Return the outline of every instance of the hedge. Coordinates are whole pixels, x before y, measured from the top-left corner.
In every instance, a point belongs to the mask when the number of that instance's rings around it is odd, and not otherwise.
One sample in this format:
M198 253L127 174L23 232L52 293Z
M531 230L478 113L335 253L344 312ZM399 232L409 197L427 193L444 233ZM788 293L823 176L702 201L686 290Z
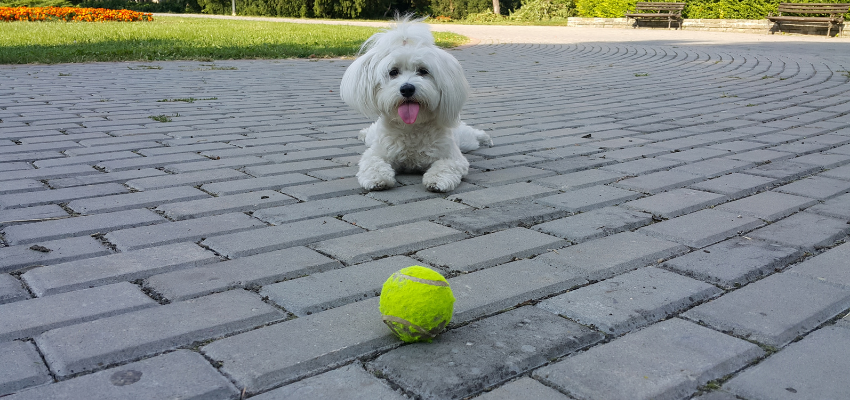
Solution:
M682 17L690 19L762 19L770 12L776 12L779 3L790 0L685 0L686 4ZM590 17L613 18L622 17L625 13L634 9L636 0L575 0L577 15L583 17ZM823 3L823 0L793 0L793 2L808 3ZM850 0L828 0L834 3L850 3Z

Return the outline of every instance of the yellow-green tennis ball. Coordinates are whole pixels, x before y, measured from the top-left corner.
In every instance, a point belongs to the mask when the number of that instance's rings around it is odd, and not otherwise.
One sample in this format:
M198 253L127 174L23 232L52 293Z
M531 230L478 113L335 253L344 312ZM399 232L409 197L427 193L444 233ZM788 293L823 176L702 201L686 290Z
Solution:
M400 270L390 276L383 286L380 298L380 310L383 322L392 330L395 335L405 342L430 341L446 328L452 317L455 299L448 283L444 277L436 271L420 266L412 266Z

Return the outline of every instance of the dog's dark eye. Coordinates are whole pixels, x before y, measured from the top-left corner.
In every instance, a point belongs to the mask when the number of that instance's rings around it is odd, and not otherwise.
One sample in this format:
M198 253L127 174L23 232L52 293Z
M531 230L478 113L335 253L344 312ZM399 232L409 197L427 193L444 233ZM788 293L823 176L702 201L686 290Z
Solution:
M421 68L417 70L417 74L420 75L427 75L429 74L428 70L424 68Z
M396 68L394 68L389 72L389 76L394 78L394 77L398 76L399 72L400 71Z

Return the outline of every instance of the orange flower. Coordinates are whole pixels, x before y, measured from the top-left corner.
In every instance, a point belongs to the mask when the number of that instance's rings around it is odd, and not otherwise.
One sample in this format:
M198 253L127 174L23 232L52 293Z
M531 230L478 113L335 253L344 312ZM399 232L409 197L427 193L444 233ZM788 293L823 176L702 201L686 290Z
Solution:
M151 13L143 13L127 10L111 10L99 8L50 7L0 7L0 21L52 21L56 20L89 22L118 21L130 22L135 21L154 21Z

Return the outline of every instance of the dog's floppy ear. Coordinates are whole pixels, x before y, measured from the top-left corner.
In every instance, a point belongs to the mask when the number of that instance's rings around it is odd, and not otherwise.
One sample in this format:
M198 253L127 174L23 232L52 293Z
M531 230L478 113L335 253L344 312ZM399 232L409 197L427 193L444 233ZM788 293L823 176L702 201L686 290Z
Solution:
M376 81L375 66L375 51L368 51L356 59L346 70L343 76L340 86L340 96L344 102L368 117L373 118L377 118L380 114L377 102L377 98L378 82Z
M459 62L452 56L443 50L436 49L435 59L433 62L438 64L437 68L432 70L432 74L439 74L439 76L434 76L436 84L440 92L440 100L438 116L440 125L454 127L460 122L459 114L467 98L469 90L469 84L465 77L464 72Z

